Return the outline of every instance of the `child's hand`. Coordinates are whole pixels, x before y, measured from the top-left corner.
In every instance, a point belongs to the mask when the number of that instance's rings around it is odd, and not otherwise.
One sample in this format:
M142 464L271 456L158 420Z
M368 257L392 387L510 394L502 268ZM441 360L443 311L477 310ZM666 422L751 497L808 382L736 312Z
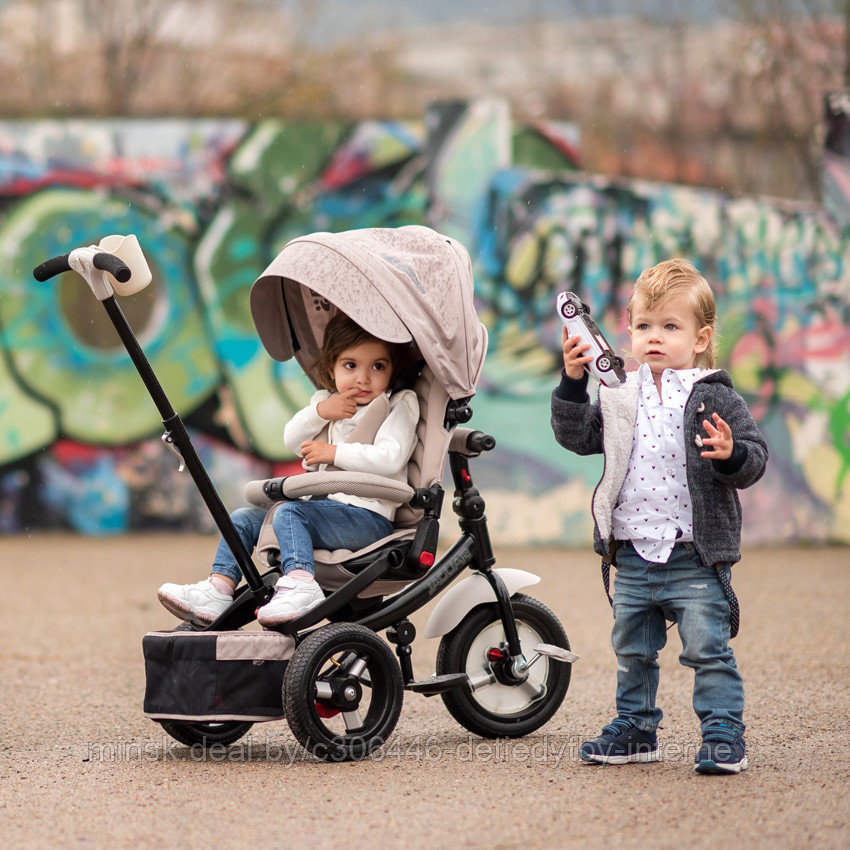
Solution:
M580 336L569 337L567 333L567 329L563 327L562 334L564 367L566 375L570 378L576 380L580 379L584 373L584 366L592 361L593 358L583 354L591 348L590 344L582 344Z
M351 418L356 411L357 407L354 397L358 394L358 387L354 387L344 392L334 394L327 399L317 404L316 409L317 413L324 419L329 420L334 420Z
M301 446L301 453L305 461L308 465L333 464L335 458L336 446L318 441L305 441Z
M715 411L712 415L714 425L707 420L703 420L703 425L709 437L702 437L702 446L712 446L711 450L701 452L701 457L716 460L725 460L731 456L734 443L729 425Z

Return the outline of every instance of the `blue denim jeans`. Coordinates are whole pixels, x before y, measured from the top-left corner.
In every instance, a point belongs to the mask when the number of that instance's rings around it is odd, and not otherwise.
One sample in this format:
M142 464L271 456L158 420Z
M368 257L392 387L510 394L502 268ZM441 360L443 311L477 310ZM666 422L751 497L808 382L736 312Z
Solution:
M274 515L273 527L280 549L283 573L299 568L314 573L313 549L348 549L356 551L394 532L392 523L382 515L362 507L349 505L330 499L317 500L284 502L280 505ZM241 539L250 552L256 546L267 511L261 508L241 508L231 513L231 518ZM241 571L228 545L221 538L211 571L228 577L238 584L241 578Z
M679 661L694 670L693 706L704 732L711 724L725 723L743 732L743 683L730 646L730 609L714 567L704 567L691 543L677 543L665 565L645 561L628 542L617 551L613 599L615 620L612 632L612 645L617 656L617 714L650 733L658 727L663 712L655 705L659 676L658 652L665 646L667 638L666 618L676 621L683 647Z

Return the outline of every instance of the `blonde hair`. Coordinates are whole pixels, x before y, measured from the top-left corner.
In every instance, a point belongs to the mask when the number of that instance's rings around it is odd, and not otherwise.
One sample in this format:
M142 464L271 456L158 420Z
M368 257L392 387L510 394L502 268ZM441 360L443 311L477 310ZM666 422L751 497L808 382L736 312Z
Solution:
M626 308L630 325L635 298L640 297L644 308L652 311L670 298L684 292L689 295L698 329L708 326L712 328L711 340L705 351L695 354L694 366L703 369L714 368L716 361L716 306L713 292L709 284L692 263L682 258L675 258L660 263L643 271L637 280Z

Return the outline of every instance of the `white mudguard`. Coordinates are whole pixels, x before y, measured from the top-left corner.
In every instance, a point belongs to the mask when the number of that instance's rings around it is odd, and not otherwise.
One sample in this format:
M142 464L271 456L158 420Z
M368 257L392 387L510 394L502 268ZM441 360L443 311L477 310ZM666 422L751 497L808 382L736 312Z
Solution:
M474 573L451 588L440 600L429 617L423 634L425 638L440 637L455 628L472 608L483 603L491 603L496 601L495 593L485 577L479 573ZM521 589L540 582L540 577L523 570L507 568L493 570L501 578L511 596Z

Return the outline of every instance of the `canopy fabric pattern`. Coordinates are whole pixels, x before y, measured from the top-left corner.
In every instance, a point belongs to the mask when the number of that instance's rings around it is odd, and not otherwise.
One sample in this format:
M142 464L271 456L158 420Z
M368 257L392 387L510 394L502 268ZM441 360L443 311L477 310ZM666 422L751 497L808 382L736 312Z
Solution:
M281 362L294 357L312 380L311 368L320 348L326 324L339 309L374 336L395 343L414 341L435 377L453 400L473 396L487 349L487 331L476 315L473 299L473 277L469 253L460 243L424 226L412 225L395 228L374 228L332 233L318 232L290 240L255 282L251 290L250 305L255 327L268 354Z

